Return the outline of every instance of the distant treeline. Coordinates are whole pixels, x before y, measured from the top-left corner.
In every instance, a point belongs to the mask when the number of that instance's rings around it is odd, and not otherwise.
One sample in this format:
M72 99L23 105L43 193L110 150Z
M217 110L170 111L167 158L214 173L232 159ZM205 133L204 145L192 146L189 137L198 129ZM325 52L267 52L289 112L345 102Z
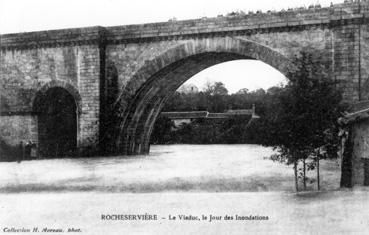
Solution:
M174 144L178 143L195 144L224 144L239 143L262 144L265 140L264 134L268 125L266 124L265 119L272 117L276 104L276 97L283 88L279 87L272 87L267 90L260 89L253 91L249 91L243 88L234 94L229 94L223 83L217 82L213 84L209 84L202 92L186 93L176 92L168 101L162 110L166 112L173 111L207 111L216 113L223 112L232 109L251 109L255 103L256 113L262 118L256 119L249 123L251 117L245 118L241 118L237 117L228 119L201 119L195 120L190 123L183 123L180 127L175 127L173 121L165 117L159 117L155 124L151 139L151 143L156 144Z

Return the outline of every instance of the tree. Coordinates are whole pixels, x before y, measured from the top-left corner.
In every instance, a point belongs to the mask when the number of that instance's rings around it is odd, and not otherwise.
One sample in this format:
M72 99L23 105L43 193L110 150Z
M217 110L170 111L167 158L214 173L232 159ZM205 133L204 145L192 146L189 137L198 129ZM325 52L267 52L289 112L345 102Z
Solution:
M205 94L207 102L208 111L215 112L222 112L226 110L227 109L227 105L228 91L225 86L222 82L217 82L213 83L207 82L204 89L203 93Z
M236 94L243 95L248 93L249 91L249 89L245 88L240 89L239 92L238 90Z
M279 152L271 158L289 164L293 164L295 176L295 187L298 192L298 163L302 161L303 167L300 175L303 181L304 189L306 189L306 170L317 168L318 188L320 188L319 159L326 157L333 157L332 150L336 148L338 144L338 126L337 121L343 110L341 94L336 87L335 82L330 79L325 65L318 59L325 58L321 56L320 52L306 47L294 60L294 68L288 72L287 76L290 80L278 95L278 106L276 114L269 119L270 135L265 145L273 145ZM313 159L313 164L306 166L306 161L308 158Z
M211 95L224 95L222 96L228 95L228 91L225 86L222 82L215 82L213 86L213 94Z
M157 120L155 124L153 132L151 136L151 143L156 144L165 144L170 143L171 139L171 130L175 127L173 121L164 116L160 116Z

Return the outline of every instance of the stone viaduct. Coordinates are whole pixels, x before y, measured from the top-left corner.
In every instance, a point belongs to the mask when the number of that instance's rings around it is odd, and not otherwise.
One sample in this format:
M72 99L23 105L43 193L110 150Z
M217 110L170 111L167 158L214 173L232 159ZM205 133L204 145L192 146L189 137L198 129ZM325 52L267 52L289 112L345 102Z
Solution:
M227 61L241 59L255 59L265 62L285 74L291 65L291 59L304 47L310 46L323 52L321 59L331 77L340 82L344 98L352 103L369 100L369 1L348 1L344 3L325 7L318 6L275 12L271 11L243 14L232 16L136 25L105 27L78 28L0 35L0 90L1 98L0 135L1 141L10 145L15 145L21 141L31 140L38 143L40 155L61 154L70 149L91 152L99 151L108 154L140 154L149 152L149 140L153 125L164 103L176 89L193 75L210 66Z

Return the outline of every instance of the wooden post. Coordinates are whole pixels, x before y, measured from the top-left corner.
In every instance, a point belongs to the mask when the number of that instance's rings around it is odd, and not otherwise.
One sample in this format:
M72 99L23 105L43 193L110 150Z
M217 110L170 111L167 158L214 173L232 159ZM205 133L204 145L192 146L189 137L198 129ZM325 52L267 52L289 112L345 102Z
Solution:
M320 157L318 153L317 158L317 189L320 190L320 167L319 169L320 165L319 167Z
M367 158L362 158L364 171L364 186L369 186L369 159Z
M298 186L298 182L297 167L297 161L295 161L294 164L294 168L295 182L295 187L297 193L299 190Z

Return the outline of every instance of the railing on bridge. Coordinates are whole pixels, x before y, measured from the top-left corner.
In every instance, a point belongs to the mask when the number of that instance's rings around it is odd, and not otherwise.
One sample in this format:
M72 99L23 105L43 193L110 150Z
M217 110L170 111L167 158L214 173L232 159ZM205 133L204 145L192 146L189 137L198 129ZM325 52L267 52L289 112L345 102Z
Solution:
M246 117L251 116L252 119L256 119L261 117L255 113L255 105L253 105L252 109L227 110L226 112L220 113L211 113L207 111L199 111L177 112L162 112L160 115L168 118L172 120L176 120L181 119L181 120L188 119L219 119L223 119L237 117Z
M227 110L226 112L220 113L211 113L207 111L200 111L178 112L162 112L159 116L165 117L169 119L174 121L176 127L177 126L178 126L182 123L191 123L193 120L198 119L225 119L237 117L241 117L248 118L251 116L247 124L249 124L255 119L257 119L261 117L255 113L255 106L253 105L252 109Z

